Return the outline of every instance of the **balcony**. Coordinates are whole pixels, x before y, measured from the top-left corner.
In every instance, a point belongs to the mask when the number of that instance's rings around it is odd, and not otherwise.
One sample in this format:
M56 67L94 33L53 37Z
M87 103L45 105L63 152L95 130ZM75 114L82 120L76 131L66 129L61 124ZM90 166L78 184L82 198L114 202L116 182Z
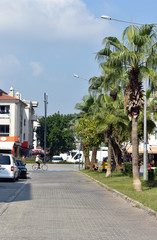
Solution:
M5 133L3 132L1 133L0 131L0 136L5 136L3 137L9 136L9 133Z
M0 119L9 119L10 117L10 113L0 113Z

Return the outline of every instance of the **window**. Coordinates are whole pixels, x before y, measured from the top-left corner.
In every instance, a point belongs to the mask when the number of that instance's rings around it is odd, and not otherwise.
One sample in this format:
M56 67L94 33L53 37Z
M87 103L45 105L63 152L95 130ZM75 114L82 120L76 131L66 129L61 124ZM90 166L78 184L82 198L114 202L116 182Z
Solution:
M74 158L75 160L81 158L82 154L77 154Z
M25 140L25 132L23 135L23 140Z
M9 136L9 125L0 125L0 136Z
M8 156L0 155L0 164L5 165L10 165L10 157Z
M24 126L26 126L26 119L24 119Z
M10 106L8 105L4 106L6 105L1 105L0 108L0 114L8 114L10 109Z

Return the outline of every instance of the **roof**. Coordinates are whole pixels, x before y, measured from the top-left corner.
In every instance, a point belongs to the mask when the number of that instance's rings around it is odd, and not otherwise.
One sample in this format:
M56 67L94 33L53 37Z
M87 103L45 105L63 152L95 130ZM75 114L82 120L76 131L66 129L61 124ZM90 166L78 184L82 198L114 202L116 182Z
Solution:
M19 100L19 99L11 96L3 92L2 93L0 89L0 100Z
M4 92L1 88L0 91L0 96L2 93L6 94L8 93Z
M0 89L0 100L15 100L19 102L20 102L26 106L28 105L19 99L11 96L7 94L7 93Z

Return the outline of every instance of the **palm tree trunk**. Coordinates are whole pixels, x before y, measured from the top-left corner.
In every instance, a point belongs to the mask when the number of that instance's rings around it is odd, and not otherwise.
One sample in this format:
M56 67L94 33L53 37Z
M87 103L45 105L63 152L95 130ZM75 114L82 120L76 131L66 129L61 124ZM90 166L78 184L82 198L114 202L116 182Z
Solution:
M92 148L92 152L91 165L91 169L95 169L96 159L97 151L97 147L93 146Z
M112 149L111 139L109 136L108 141L108 161L107 168L106 177L112 176L111 175L111 163Z
M138 136L138 118L132 117L132 161L133 177L133 186L135 190L140 191L142 190L141 182L139 176L138 163L139 155L139 151L138 147L139 149Z
M90 165L89 152L89 147L85 144L87 143L83 143L83 150L85 158L85 169L90 169Z

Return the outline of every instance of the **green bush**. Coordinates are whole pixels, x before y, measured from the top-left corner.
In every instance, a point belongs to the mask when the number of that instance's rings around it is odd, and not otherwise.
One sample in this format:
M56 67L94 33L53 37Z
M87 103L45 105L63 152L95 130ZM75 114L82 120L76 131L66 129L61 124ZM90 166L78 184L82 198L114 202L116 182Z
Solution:
M124 171L123 169L124 174L130 177L132 177L133 176L132 171L132 163L130 162L124 162L124 167L123 165Z

